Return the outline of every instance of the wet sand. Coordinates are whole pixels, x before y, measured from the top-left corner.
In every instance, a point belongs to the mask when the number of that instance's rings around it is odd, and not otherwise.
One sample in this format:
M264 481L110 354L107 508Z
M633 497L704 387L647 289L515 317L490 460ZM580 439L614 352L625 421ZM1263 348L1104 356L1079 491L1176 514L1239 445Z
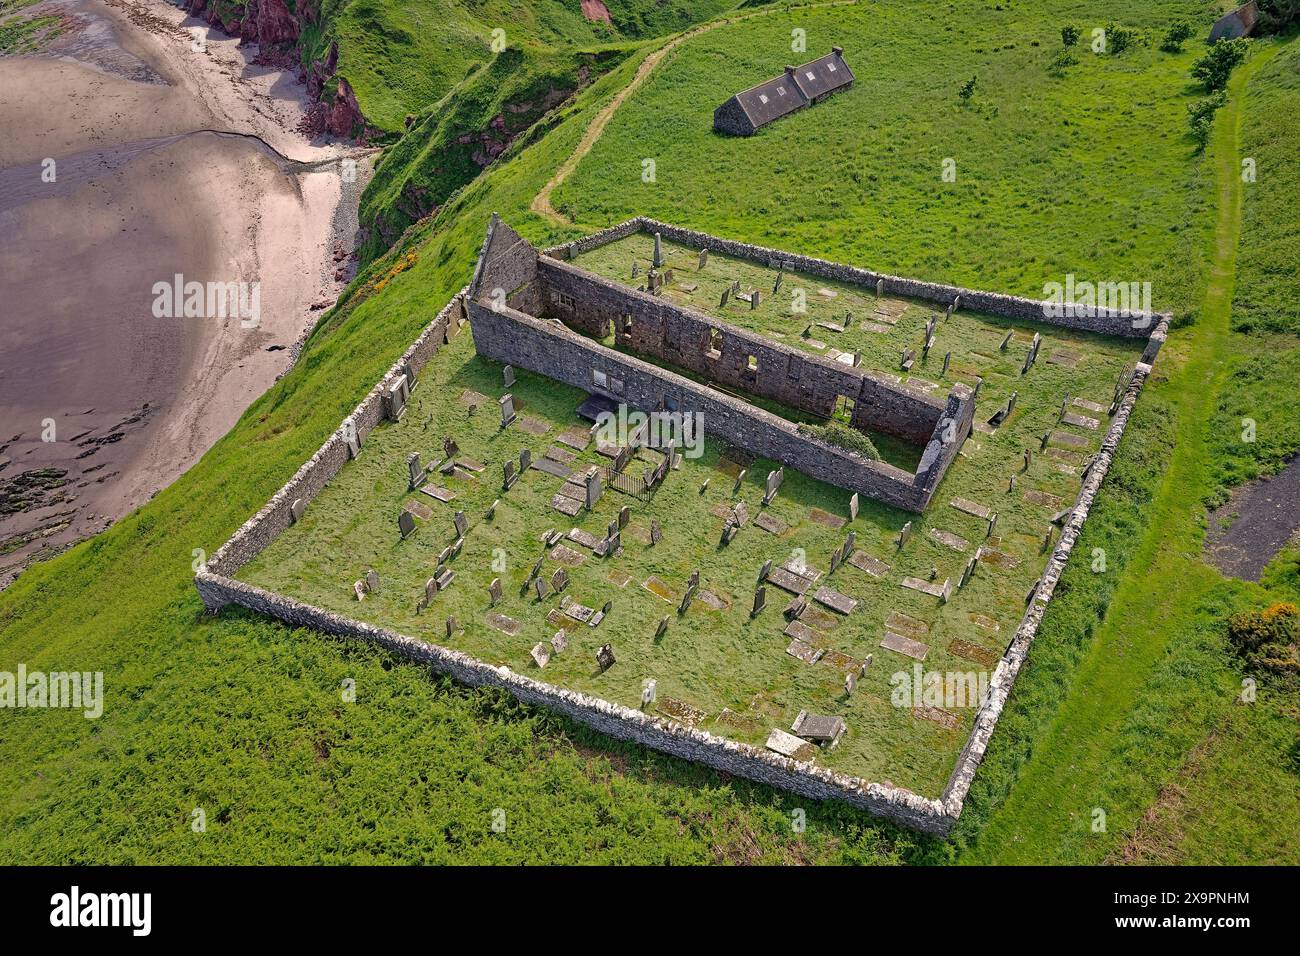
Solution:
M354 247L356 201L365 177L364 159L355 182L346 182L338 159L362 154L346 144L311 144L295 130L305 105L302 90L287 73L250 65L257 46L243 47L158 0L54 0L50 5L83 25L38 56L0 59L0 128L15 134L0 138L0 444L0 588L29 561L50 555L130 512L188 468L290 364L298 341L351 275L345 257ZM155 317L155 285L179 274L187 281L256 284L261 304L256 327L237 316ZM207 35L207 51L196 51L184 26ZM56 176L41 175L52 158Z

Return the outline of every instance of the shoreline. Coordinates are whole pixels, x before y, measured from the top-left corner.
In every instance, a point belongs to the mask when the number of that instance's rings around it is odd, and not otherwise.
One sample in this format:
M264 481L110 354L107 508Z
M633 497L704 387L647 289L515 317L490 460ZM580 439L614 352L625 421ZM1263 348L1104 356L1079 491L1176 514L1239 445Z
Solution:
M0 148L0 261L11 314L0 334L10 360L0 372L0 589L30 565L109 527L179 477L295 362L301 341L353 276L358 203L375 151L326 140L309 141L297 128L308 107L304 87L286 70L255 64L259 46L229 37L162 0L47 0L41 5L75 26L38 54L0 58L0 80L17 95L0 107L0 125L19 131ZM258 290L261 307L255 325L231 316L157 318L152 288L178 274L204 283L242 283ZM40 173L52 161L57 175L47 182Z

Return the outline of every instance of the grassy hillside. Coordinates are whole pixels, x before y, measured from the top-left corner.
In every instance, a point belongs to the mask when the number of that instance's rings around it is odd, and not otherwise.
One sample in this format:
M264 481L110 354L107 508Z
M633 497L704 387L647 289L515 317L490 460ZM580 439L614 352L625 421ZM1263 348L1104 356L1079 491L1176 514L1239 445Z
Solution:
M106 712L98 722L60 711L12 711L0 723L0 862L896 862L949 860L958 850L1041 848L1040 860L1098 859L1111 851L1188 759L1216 751L1193 738L1230 740L1239 727L1206 719L1214 700L1183 692L1230 682L1214 630L1185 625L1205 603L1177 606L1178 593L1210 596L1218 577L1195 566L1199 511L1180 510L1190 488L1178 448L1202 462L1203 419L1215 405L1216 363L1229 332L1221 282L1203 282L1217 251L1218 173L1239 163L1232 140L1212 143L1203 166L1184 132L1191 50L1175 57L1150 47L1080 64L1059 81L1040 74L1062 24L1134 17L1157 36L1162 20L1207 17L1204 3L1157 3L1136 14L1117 2L1096 2L1086 20L1075 3L1041 3L1007 14L984 2L961 0L919 23L903 2L801 16L813 51L845 34L880 61L882 85L895 70L911 71L919 94L842 101L863 108L875 142L862 140L863 120L850 117L816 137L777 129L752 141L745 166L707 152L722 168L691 158L712 143L684 119L702 110L679 93L655 114L653 81L623 105L589 159L557 195L585 226L635 210L756 241L905 272L1011 291L1039 292L1045 273L1153 279L1161 304L1199 315L1169 343L1079 545L1107 548L1109 573L1072 563L973 789L956 846L938 845L837 805L818 806L623 745L494 694L463 689L372 651L235 611L207 618L190 582L196 548L210 553L293 473L468 276L490 212L498 211L535 243L576 235L528 212L532 198L579 141L587 118L629 81L646 50L639 49L557 113L550 127L457 192L354 284L350 300L324 317L298 362L187 475L106 533L30 570L0 596L0 666L105 671ZM1094 749L1058 745L1052 720L1077 687L1086 696L1117 676L1148 693L1100 695L1117 730ZM1142 780L1112 815L1111 842L1093 844L1072 831L1069 814L1096 803L1069 788L1120 752L1113 792ZM789 57L779 49L758 60L748 33L717 53L725 27L681 46L678 56L703 68L723 53L742 58L724 90ZM1238 837L1244 814L1221 826L1201 815L1198 855L1270 854L1261 814L1255 843L1213 844ZM1222 747L1201 778L1213 782L1236 774L1230 747ZM1286 778L1258 775L1233 783L1243 794L1275 793ZM660 156L658 191L640 193L639 157ZM1098 619L1117 603L1133 625L1114 641ZM949 102L972 71L981 77L968 109ZM1171 833L1214 798L1207 788L1188 800ZM943 184L934 166L948 154L958 159L958 183ZM778 12L765 30L788 46L791 23ZM833 99L785 124L845 108ZM914 52L935 80L926 81L904 62ZM1142 744L1167 729L1147 766ZM1271 756L1276 729L1252 739ZM356 680L356 702L342 700L343 679ZM506 831L491 831L493 809L505 810ZM807 832L795 832L793 810L808 811ZM194 809L206 810L206 833L193 832ZM663 79L694 83L670 62ZM1037 89L1057 98L1036 116ZM768 142L781 139L781 178ZM396 270L398 252L414 254L409 268Z

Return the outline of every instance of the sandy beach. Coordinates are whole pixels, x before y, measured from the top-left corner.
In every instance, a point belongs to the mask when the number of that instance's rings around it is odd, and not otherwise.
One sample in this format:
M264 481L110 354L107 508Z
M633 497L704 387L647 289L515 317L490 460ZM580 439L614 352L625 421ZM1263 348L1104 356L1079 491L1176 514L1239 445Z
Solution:
M356 227L356 204L367 173L368 153L345 143L309 142L296 128L306 106L304 90L290 73L252 63L258 46L230 39L161 0L49 0L43 5L75 26L38 55L0 58L0 249L0 588L24 567L108 526L172 481L201 456L291 363L296 344L350 278ZM174 285L178 276L209 291L199 310L160 300L159 284ZM242 300L220 292L237 288L245 294Z

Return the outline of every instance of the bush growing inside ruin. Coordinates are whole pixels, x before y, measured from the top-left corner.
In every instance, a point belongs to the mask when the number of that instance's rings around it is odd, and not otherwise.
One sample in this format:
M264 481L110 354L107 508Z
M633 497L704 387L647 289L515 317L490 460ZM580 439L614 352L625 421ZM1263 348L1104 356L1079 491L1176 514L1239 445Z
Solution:
M800 431L864 458L872 460L880 460L880 454L868 436L854 428L835 421L830 421L822 425L803 423L798 426Z

